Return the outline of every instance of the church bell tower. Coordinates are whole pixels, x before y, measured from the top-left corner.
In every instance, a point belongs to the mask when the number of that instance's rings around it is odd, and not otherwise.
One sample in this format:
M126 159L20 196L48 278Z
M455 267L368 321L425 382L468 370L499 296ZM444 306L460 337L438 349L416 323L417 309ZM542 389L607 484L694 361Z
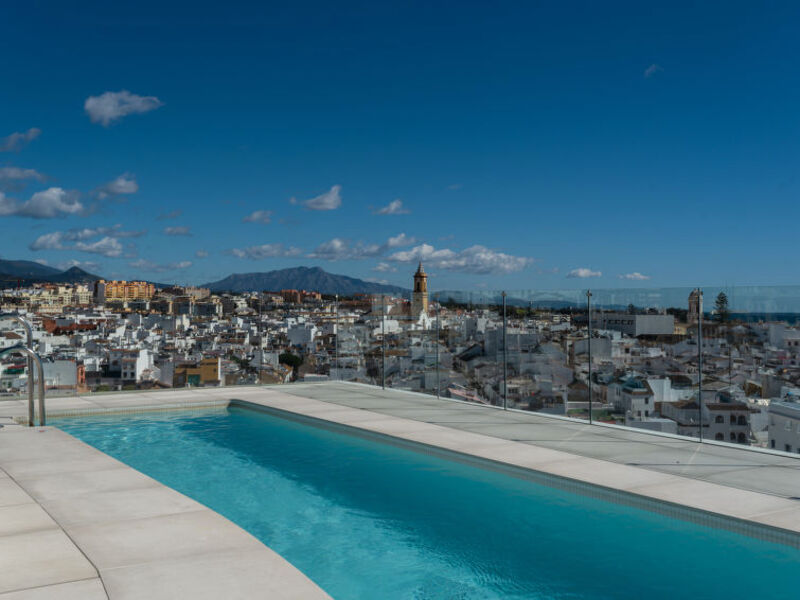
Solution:
M414 276L414 284L412 300L412 315L417 318L422 312L427 314L428 308L428 300L427 275L424 270L421 261Z

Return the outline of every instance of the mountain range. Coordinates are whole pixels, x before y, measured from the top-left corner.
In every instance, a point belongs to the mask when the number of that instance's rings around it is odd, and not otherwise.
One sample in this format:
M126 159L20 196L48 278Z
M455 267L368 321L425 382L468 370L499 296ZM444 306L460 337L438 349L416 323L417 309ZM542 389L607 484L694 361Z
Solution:
M31 261L17 260L0 260L0 284L5 286L18 284L27 285L33 283L91 283L99 279L99 276L89 273L77 267L72 267L64 271Z
M320 292L324 294L336 294L348 296L358 293L384 293L398 295L408 295L409 290L401 287L366 281L348 276L329 273L318 267L298 267L258 273L243 273L233 274L218 281L206 283L201 286L208 288L213 292L240 292L266 290L277 291L284 289L301 289Z
M409 290L401 287L366 281L348 276L329 273L318 267L298 267L266 272L244 273L233 274L219 281L202 284L213 292L242 292L263 290L278 291L282 289L302 289L329 294L352 295L358 293L384 293L396 295L408 295ZM18 285L29 285L35 283L92 283L103 277L85 271L77 267L72 267L64 271L32 261L0 259L0 287L12 287ZM156 284L157 287L165 287L165 284Z

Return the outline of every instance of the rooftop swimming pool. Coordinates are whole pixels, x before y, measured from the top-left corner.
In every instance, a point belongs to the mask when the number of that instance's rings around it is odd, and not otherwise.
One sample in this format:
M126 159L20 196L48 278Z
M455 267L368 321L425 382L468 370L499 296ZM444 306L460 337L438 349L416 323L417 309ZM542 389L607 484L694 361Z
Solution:
M674 519L630 507L570 493L486 469L232 405L226 409L53 419L52 424L228 517L290 561L336 599L416 600L529 599L672 599L685 596L724 600L736 598L795 598L800 591L800 550Z

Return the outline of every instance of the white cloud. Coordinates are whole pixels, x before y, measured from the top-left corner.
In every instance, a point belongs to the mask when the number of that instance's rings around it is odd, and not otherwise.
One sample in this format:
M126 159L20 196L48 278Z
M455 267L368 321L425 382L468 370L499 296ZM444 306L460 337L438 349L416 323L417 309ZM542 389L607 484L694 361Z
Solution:
M349 242L340 238L335 238L321 244L312 252L306 255L310 258L332 261L345 260L353 260L377 256L382 253L382 246L375 244L365 245L361 242L352 247Z
M365 278L364 281L374 283L385 285L389 285L389 281L385 279L371 278Z
M112 227L105 227L74 229L66 231L57 231L39 236L35 241L30 244L29 248L34 251L43 250L64 250L81 249L74 245L69 242L80 242L88 240L92 238L101 236L111 238L133 238L143 236L147 231L126 231L121 229L121 225L117 224Z
M489 249L481 245L477 245L458 251L447 249L438 250L427 244L422 244L409 250L396 252L388 257L388 261L405 263L422 261L435 268L446 270L477 274L505 274L520 271L534 262L533 258L515 256Z
M649 280L651 277L638 272L633 272L631 273L618 275L620 279L639 281Z
M272 211L266 210L257 210L242 219L242 222L248 223L252 223L269 224L271 221Z
M415 237L408 236L404 233L401 233L396 236L391 237L387 240L386 247L390 249L393 248L411 245L417 242Z
M199 250L195 252L195 257L200 259L205 258L207 258L209 254L207 251L203 250Z
M168 227L164 228L163 233L169 236L192 236L191 232L190 227L184 226L175 226L173 227Z
M29 248L34 251L51 249L60 250L65 249L63 242L63 232L54 232L52 233L44 234L38 237L35 241L30 244Z
M295 197L290 200L290 204L302 204L308 210L322 211L338 209L341 205L341 185L333 185L329 191L310 199L303 201L298 201Z
M26 145L38 137L41 133L41 129L33 127L24 132L15 132L3 138L0 138L0 152L17 151L21 150Z
M269 258L299 256L302 252L300 249L292 247L284 247L283 244L275 243L277 244L267 244L242 248L234 248L226 251L226 254L234 256L238 258L244 258L252 260L259 260Z
M38 181L42 181L45 179L44 175L33 169L25 169L17 167L0 167L0 182L5 181L22 181L28 179L34 179Z
M566 277L569 278L584 278L601 277L603 272L597 271L593 271L588 268L578 268L570 271L569 272Z
M660 65L653 63L644 70L643 76L646 78L650 78L658 73L663 71L663 69Z
M29 200L21 203L6 196L0 192L0 216L18 216L39 219L43 219L59 217L64 215L80 213L85 209L79 200L77 192L69 191L57 187L53 187L33 194Z
M372 268L373 271L380 272L396 272L397 268L390 264L385 262L379 262L376 266Z
M164 105L156 96L140 96L125 90L117 92L106 92L98 96L91 96L86 99L84 109L93 123L99 123L107 127L113 122L125 116L132 114L142 114L156 109Z
M160 264L144 259L140 259L135 261L130 262L129 266L142 271L154 272L161 273L170 271L181 270L191 267L193 263L190 261L183 261L164 264Z
M335 238L319 245L314 251L307 254L308 258L320 259L329 261L350 260L356 260L381 256L385 255L388 250L416 243L416 239L401 233L390 238L382 244L368 244L361 242L351 245L349 241L339 238Z
M116 238L108 237L104 237L94 242L87 242L79 241L75 244L74 248L83 252L97 254L108 257L118 257L122 255L123 249L122 245Z
M100 187L97 191L97 197L102 200L111 197L134 194L138 191L139 187L133 176L129 173L125 173Z
M381 215L391 215L410 214L411 211L405 208L404 208L402 199L395 199L386 206L374 212L374 214Z

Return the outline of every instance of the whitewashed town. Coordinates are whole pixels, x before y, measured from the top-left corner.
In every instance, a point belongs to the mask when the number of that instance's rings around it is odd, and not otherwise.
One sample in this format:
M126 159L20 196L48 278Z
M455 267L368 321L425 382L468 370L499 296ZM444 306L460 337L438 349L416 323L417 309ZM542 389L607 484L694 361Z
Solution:
M156 287L152 283L102 280L86 284L37 284L2 291L3 316L20 316L32 325L34 349L43 359L47 396L163 388L273 384L330 379L369 383L472 402L588 419L591 404L593 421L800 453L800 331L782 322L745 322L724 318L725 305L704 309L702 291L693 291L684 307L668 310L631 306L625 311L592 310L591 338L587 337L587 311L508 306L504 326L502 307L458 304L429 298L427 275L421 262L414 276L411 299L386 295L327 296L312 290L289 289L247 293L214 293L198 287ZM7 398L26 394L29 375L23 358L9 355L3 358L0 390ZM17 318L0 321L0 349L24 343L26 333ZM698 352L698 331L702 331L702 353ZM697 396L702 372L702 403Z

